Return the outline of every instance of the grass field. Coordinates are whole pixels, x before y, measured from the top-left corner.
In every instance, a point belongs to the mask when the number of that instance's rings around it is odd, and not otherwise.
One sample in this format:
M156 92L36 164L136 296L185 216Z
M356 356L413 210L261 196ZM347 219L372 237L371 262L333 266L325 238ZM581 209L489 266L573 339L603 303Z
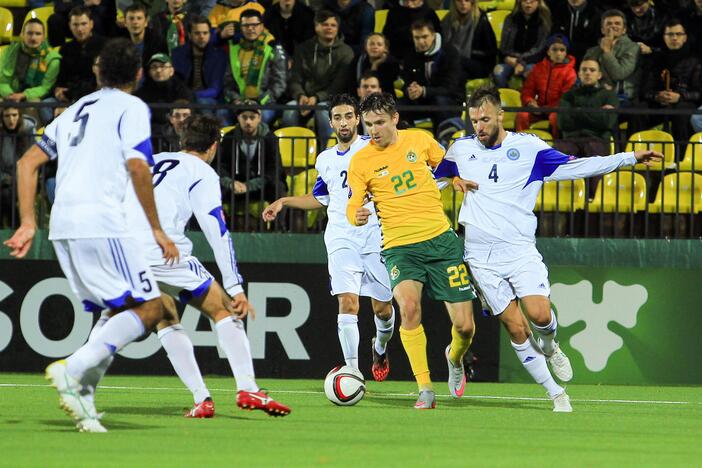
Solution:
M451 400L443 383L438 384L438 403L436 411L413 411L415 385L410 382L369 382L366 398L354 407L334 407L323 397L321 381L299 380L260 380L260 385L270 388L273 396L294 408L292 414L284 418L272 418L261 412L248 412L236 409L231 379L210 376L206 380L216 403L217 416L210 420L189 420L180 416L193 400L176 377L107 376L98 392L97 409L107 413L103 420L109 434L77 434L68 418L58 409L56 392L37 374L0 374L0 466L97 466L101 467L174 466L428 466L539 466L692 466L702 462L702 387L639 387L572 385L568 387L575 413L554 415L539 386L522 384L469 384L463 400Z

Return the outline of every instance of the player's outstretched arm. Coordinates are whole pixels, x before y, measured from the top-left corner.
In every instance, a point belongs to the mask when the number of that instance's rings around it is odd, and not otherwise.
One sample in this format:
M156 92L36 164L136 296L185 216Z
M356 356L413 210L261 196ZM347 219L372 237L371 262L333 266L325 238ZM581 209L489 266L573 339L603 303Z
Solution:
M148 165L144 160L136 158L127 159L127 165L136 195L145 213L154 235L156 241L163 251L163 256L167 263L177 263L179 258L179 252L175 244L162 230L158 216L153 192L152 175Z
M648 150L644 150L640 151L635 151L634 155L639 163L642 163L648 166L658 163L662 161L664 157L662 153L656 151Z
M36 232L35 201L35 195L37 191L38 169L49 161L49 157L38 145L32 145L17 163L17 174L18 194L21 225L9 240L3 243L11 249L10 255L19 258L25 257L31 246L33 238Z
M273 221L284 207L288 207L306 210L311 210L323 208L325 206L315 198L313 194L307 194L300 196L284 197L280 198L271 204L263 211L262 216L264 221L269 222Z

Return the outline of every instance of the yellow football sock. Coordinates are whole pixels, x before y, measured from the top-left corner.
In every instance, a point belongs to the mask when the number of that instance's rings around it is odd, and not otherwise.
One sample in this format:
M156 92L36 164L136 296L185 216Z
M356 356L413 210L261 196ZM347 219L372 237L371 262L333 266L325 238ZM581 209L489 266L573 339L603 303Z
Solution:
M456 328L452 326L451 331L452 337L452 341L450 347L449 355L449 359L455 364L460 363L463 357L469 348L472 341L472 337L465 338L457 332Z
M408 330L400 326L400 335L403 346L410 362L411 368L415 377L420 390L432 388L426 350L427 340L422 324L414 330Z

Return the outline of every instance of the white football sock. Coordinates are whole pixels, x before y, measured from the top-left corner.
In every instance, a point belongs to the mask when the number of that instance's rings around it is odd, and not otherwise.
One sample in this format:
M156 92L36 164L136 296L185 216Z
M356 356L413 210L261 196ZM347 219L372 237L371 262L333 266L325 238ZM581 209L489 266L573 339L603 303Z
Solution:
M376 332L375 349L378 354L383 355L386 351L387 344L393 335L395 318L395 310L392 306L392 313L390 318L386 320L381 319L376 315L374 315L374 320L376 328Z
M219 345L226 355L236 381L237 391L243 391L256 392L260 389L256 384L249 342L242 321L231 317L228 317L219 321L215 325Z
M94 393L99 382L105 374L114 359L114 356L110 355L102 361L95 367L86 371L80 381L83 386L81 393L84 397L90 401L94 401ZM98 332L109 319L105 310L102 314L91 331L88 341L94 340Z
M96 333L94 338L90 340L66 359L68 374L80 381L88 369L92 369L107 358L113 355L124 347L144 334L145 328L139 316L133 310L126 310L109 319Z
M536 382L542 385L547 391L550 397L552 398L564 392L564 389L555 382L547 366L546 360L543 354L536 350L531 341L528 337L524 344L511 343L520 361L525 368Z
M157 335L173 366L182 383L191 391L196 405L211 396L205 384L195 357L193 344L181 324L176 324L158 331Z
M537 325L532 322L534 328L541 338L541 346L544 353L549 356L554 353L554 343L557 332L557 322L555 314L551 308L550 312L551 316L551 322L547 325L542 327Z
M353 367L355 369L359 369L358 360L358 350L360 339L358 327L358 316L353 314L339 314L337 319L338 325L337 329L339 338L346 365Z

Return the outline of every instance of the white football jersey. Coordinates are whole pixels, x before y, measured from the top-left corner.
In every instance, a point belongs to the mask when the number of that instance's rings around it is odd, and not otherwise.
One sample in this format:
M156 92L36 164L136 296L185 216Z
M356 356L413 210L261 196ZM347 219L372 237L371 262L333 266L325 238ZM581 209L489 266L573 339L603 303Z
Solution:
M116 89L104 88L82 98L72 105L47 126L38 145L52 160L58 158L56 197L51 213L49 238L53 240L64 239L119 237L129 236L126 226L123 204L129 178L126 160L135 158L144 160L152 164L152 156L149 109L140 99Z
M190 256L192 251L192 243L185 235L185 229L188 222L194 214L204 234L214 253L215 259L222 275L224 288L228 292L244 281L238 271L234 247L225 222L222 206L219 177L211 166L196 156L181 152L174 153L165 152L154 155L153 178L155 200L160 222L164 231L175 243L182 258ZM143 244L149 265L163 264L162 251L155 241L146 217L133 190L129 190L126 201L128 222L131 232Z
M338 145L325 150L318 155L315 167L319 174L313 190L313 195L319 202L327 207L328 221L324 237L328 254L351 243L360 248L362 253L379 252L381 248L381 235L374 204L370 202L364 206L372 212L366 225L362 226L354 226L349 223L346 217L346 209L349 198L349 189L347 181L349 164L352 157L356 152L368 145L370 138L366 136L359 136L345 152L338 150Z
M466 243L490 243L505 242L511 244L534 244L537 220L533 210L543 181L572 180L607 173L623 166L636 164L633 152L600 157L578 158L566 155L552 148L539 138L530 134L508 132L502 144L491 148L484 147L476 137L470 136L457 139L447 152L444 160L435 171L435 178L459 176L464 179L475 181L479 184L478 190L465 195L459 214L459 223L466 227Z

